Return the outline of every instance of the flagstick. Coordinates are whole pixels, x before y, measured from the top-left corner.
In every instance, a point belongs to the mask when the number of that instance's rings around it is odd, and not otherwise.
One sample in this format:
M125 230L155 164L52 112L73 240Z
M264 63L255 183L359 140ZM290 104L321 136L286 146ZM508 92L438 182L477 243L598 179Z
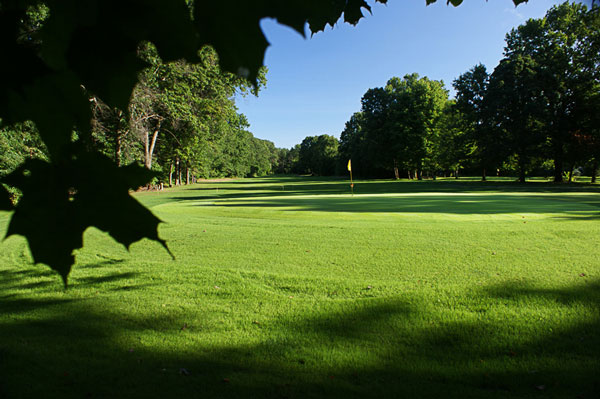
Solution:
M352 175L351 160L351 159L348 161L347 168L350 173L351 185L351 194L353 197L353 187L354 187Z

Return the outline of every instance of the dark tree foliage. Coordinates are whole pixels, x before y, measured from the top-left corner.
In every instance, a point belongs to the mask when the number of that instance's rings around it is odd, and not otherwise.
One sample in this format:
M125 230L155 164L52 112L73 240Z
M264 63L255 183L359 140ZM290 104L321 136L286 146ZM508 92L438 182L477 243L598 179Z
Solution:
M547 157L553 160L555 181L562 182L565 166L573 167L575 162L581 162L584 151L581 136L592 134L588 131L583 133L593 112L589 107L600 86L600 22L597 7L590 9L581 4L567 2L551 8L542 19L531 19L508 34L503 59L492 74L485 102L493 126L504 132L517 159L520 180L524 181L526 172L537 158Z
M410 74L401 79L396 77L389 79L385 87L369 89L361 99L361 113L355 113L347 123L341 135L340 152L341 156L340 165L352 158L356 175L365 176L391 176L391 171L396 178L400 178L400 171L414 171L417 178L421 178L423 169L432 170L438 168L433 151L440 132L440 124L447 101L447 93L442 82L430 80L425 77L421 78L416 74Z
M435 164L433 165L432 178L436 178L437 173L441 173L445 176L452 174L458 179L459 170L466 168L472 168L473 160L476 147L470 134L469 124L465 119L462 113L458 108L455 101L449 101L445 107L439 122L439 132L434 138L431 158L435 160Z
M363 113L357 112L351 116L350 120L345 123L345 127L340 136L338 151L339 162L338 163L338 170L342 171L346 173L347 164L348 160L352 160L352 167L355 174L359 176L366 176L369 168L369 161L364 151L360 150L363 148L364 136L362 133L363 119Z
M506 135L508 145L516 156L519 177L519 181L524 182L528 168L532 165L534 158L542 153L542 147L544 143L544 130L540 122L541 112L540 104L534 101L540 95L543 88L540 82L537 78L534 66L534 61L529 57L525 56L512 59L504 59L492 73L488 96L486 98L489 116L497 133Z
M320 176L331 176L336 174L336 166L338 154L339 141L334 137L326 134L318 136L310 136L305 138L300 145L298 162L299 166L299 173L304 174L308 174Z
M478 64L454 80L453 85L456 91L456 108L460 113L464 123L465 135L472 145L471 159L481 171L482 180L485 181L488 172L497 168L503 163L508 156L507 140L502 130L494 128L489 113L486 113L486 98L488 91L490 77L484 65Z

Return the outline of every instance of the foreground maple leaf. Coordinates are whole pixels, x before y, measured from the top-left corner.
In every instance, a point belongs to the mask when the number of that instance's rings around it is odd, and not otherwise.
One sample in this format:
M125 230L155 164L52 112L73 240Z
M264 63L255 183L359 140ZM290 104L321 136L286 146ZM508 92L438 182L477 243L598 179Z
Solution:
M82 247L84 231L91 226L106 232L118 242L129 248L131 244L143 238L148 238L159 242L169 251L165 241L159 238L157 228L161 221L137 201L129 195L129 190L146 183L151 179L153 173L134 165L118 169L110 160L99 154L83 152L77 158L67 163L57 165L38 160L28 160L2 181L19 189L23 195L17 205L9 225L5 238L16 234L23 235L27 240L35 263L45 263L60 274L65 284L74 261L73 251Z

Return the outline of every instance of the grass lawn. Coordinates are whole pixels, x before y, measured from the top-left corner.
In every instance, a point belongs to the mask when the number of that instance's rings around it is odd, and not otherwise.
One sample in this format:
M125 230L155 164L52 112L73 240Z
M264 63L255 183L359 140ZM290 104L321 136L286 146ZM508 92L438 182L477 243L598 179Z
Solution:
M161 192L135 195L165 222L159 229L177 258L174 262L159 244L147 241L134 244L130 253L96 229L87 231L66 291L62 289L60 278L43 265L33 266L24 238L13 236L0 245L0 398L44 397L79 398L149 397L216 398L600 398L600 187L587 184L514 183L505 179L484 183L473 180L403 181L357 181L353 198L345 180L277 177L200 184ZM0 233L6 229L9 214L0 212Z

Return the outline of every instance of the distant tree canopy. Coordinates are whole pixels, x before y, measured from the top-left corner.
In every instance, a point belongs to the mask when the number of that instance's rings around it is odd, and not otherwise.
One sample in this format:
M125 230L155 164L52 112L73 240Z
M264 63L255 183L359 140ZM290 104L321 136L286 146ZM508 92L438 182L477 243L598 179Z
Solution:
M567 2L551 8L543 18L530 20L507 34L503 58L490 75L481 63L459 76L453 83L457 100L449 100L443 82L422 78L415 74L391 78L384 87L369 89L361 99L362 109L350 118L340 136L338 170L351 158L355 175L371 177L405 177L421 179L423 175L457 174L459 170L481 174L483 181L488 173L516 174L522 182L530 172L550 173L556 182L562 182L566 172L570 180L574 168L586 166L595 181L600 153L600 6L589 8L581 4ZM297 162L305 170L311 169L301 159Z
M216 54L212 48L206 47L201 50L201 63L189 64L184 61L165 63L158 56L154 47L148 43L139 49L140 55L149 62L150 66L142 71L139 83L135 86L128 109L122 110L108 105L95 95L90 94L89 99L91 106L91 136L85 143L85 150L100 153L113 160L117 166L137 164L155 172L155 181L178 185L197 178L258 176L273 173L276 167L278 153L273 144L256 138L247 130L249 126L245 116L238 113L232 98L235 93L257 92L265 83L265 70L260 71L258 85L253 88L247 80L220 70ZM3 151L0 160L0 176L7 175L28 159L34 158L48 160L49 154L34 124L29 122L0 127L0 147Z
M268 146L253 145L256 138L247 130L249 126L245 117L238 113L234 103L231 99L235 92L255 91L265 83L264 70L260 72L258 88L248 86L248 81L231 74L220 71L216 55L210 46L201 50L201 63L189 64L184 61L163 63L150 44L139 50L152 66L142 72L139 83L135 86L128 110L124 111L114 107L110 107L94 96L89 99L92 104L92 139L89 146L110 158L118 165L137 162L156 172L156 179L170 184L178 184L199 178L262 175L272 172L276 165L271 162L274 155L274 145ZM267 164L258 160L268 159Z
M309 174L321 176L331 176L336 174L336 165L338 153L338 141L335 137L328 135L322 135L318 136L310 136L305 138L300 145L297 163L295 171L301 174Z
M303 173L310 173L319 175L339 173L345 174L348 159L353 159L353 169L363 176L389 176L390 170L396 178L400 178L400 171L408 171L408 176L422 177L423 170L436 170L443 161L437 154L443 152L447 156L446 148L439 143L443 134L440 130L450 126L448 93L442 82L421 78L416 74L409 74L402 79L394 77L390 79L384 88L369 89L361 99L362 107L360 112L354 114L347 123L338 143L334 136L306 137L300 145L300 155L295 169Z

